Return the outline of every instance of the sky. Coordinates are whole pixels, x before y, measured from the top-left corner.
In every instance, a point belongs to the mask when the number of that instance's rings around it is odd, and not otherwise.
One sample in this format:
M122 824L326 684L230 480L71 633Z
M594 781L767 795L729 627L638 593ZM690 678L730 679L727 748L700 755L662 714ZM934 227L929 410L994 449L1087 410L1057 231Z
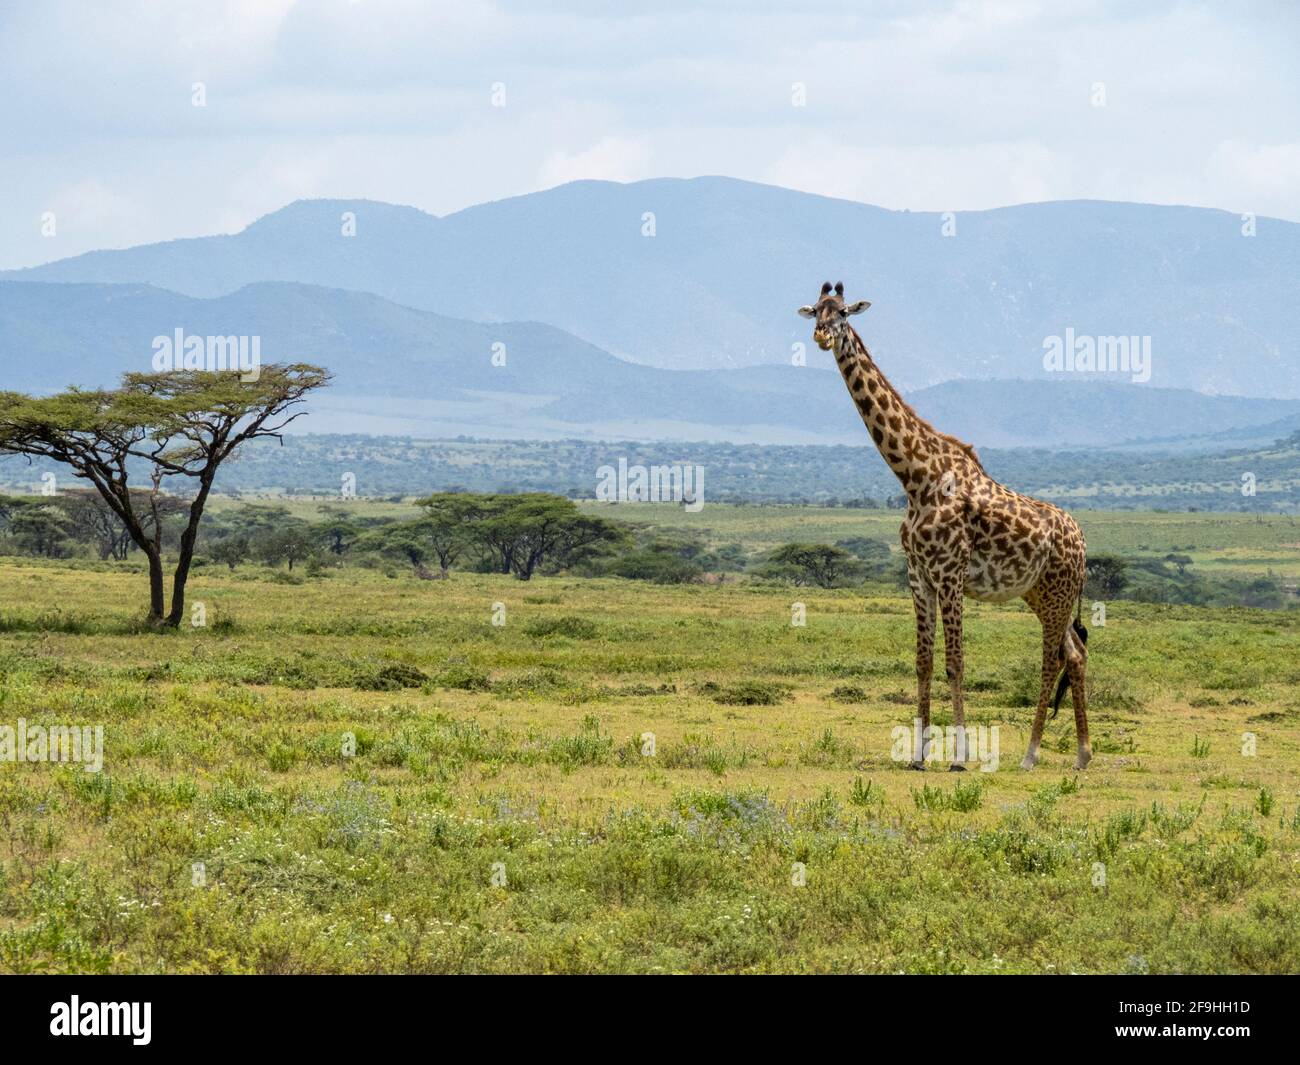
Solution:
M733 0L636 4L378 0L0 0L0 269L31 265L95 249L237 230L300 197L367 198L416 206L437 215L578 179L629 180L721 174L901 209L966 211L1033 201L1090 198L1198 205L1300 220L1300 3L887 2L833 5Z

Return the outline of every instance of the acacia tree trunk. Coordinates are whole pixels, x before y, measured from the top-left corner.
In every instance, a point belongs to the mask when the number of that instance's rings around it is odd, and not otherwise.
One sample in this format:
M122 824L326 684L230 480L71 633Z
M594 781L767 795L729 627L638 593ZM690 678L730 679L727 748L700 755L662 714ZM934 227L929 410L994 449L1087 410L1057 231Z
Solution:
M126 544L133 543L147 558L150 585L150 608L148 618L149 623L156 626L162 624L166 609L164 581L161 550L161 534L156 531L153 539L149 536L131 508L129 496L124 484L119 494L113 487L92 476L91 481L121 520L125 529L121 557L125 560L127 553Z
M529 581L537 564L541 560L535 552L522 561L516 568L516 578L522 581Z
M215 473L215 469L209 469L200 477L200 488L191 506L188 522L180 540L178 564L174 574L171 609L166 621L166 627L175 628L179 626L184 614L186 587L196 544L198 528Z
M128 506L117 500L108 489L101 489L102 494L108 499L123 522L129 539L147 558L150 585L150 608L148 618L149 623L156 626L162 623L166 608L161 552L155 539L151 539Z
M149 620L152 624L157 625L163 622L166 606L165 601L164 580L161 556L150 546L142 549L147 554L148 561L150 584L150 609Z

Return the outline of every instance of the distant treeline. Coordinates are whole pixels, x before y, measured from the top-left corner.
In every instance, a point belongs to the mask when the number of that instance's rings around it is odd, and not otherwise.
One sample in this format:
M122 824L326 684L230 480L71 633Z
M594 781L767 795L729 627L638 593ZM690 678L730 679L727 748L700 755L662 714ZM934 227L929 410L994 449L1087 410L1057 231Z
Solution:
M282 505L249 504L212 513L203 524L194 565L225 567L232 573L246 566L270 567L292 581L328 575L329 570L349 565L383 569L395 576L403 568L424 580L448 579L453 570L502 573L527 581L536 574L562 572L581 577L611 576L662 583L716 582L745 574L753 578L830 587L850 585L873 579L904 585L906 568L885 543L858 536L835 544L789 544L768 552L748 552L740 543L709 545L701 532L648 528L586 514L571 499L547 493L494 494L436 493L418 500L414 519L360 515L340 505L320 504L315 521L296 516ZM117 518L96 492L70 489L48 497L0 497L0 553L44 558L128 561L136 549ZM164 551L174 551L184 527L186 507L171 497L157 497L158 537Z
M578 441L422 440L388 437L305 435L253 442L219 472L215 490L229 494L282 490L291 495L341 495L345 490L372 497L410 496L431 491L494 493L549 492L576 499L593 499L599 482L598 469L625 459L630 466L692 464L706 470L706 496L711 502L770 502L869 507L903 505L899 485L872 446L748 445L717 443L651 443ZM1271 513L1300 511L1300 437L1298 433L1268 449L1196 455L1138 451L985 450L980 454L991 475L1014 488L1072 506L1102 509L1172 509ZM0 458L0 485L12 492L36 491L43 473L53 473L66 483L65 470L30 465L21 457ZM148 483L143 468L135 483Z
M249 503L211 513L203 524L194 565L295 583L328 577L332 570L353 566L382 570L394 578L406 572L427 580L448 580L455 570L508 574L525 581L537 574L563 573L577 577L616 577L660 583L714 583L733 580L769 581L824 588L881 585L901 590L908 586L904 559L884 541L856 535L833 543L794 542L754 551L739 543L714 543L697 530L631 524L589 514L565 497L544 493L492 494L436 493L417 500L415 518L369 515L337 504L319 503L312 518L298 517L283 505ZM50 497L0 497L0 555L128 563L137 549L114 514L95 491L67 490ZM1296 594L1275 577L1205 577L1195 572L1192 557L1174 552L1160 558L1098 554L1089 557L1087 596L1100 600L1126 599L1173 604L1278 608L1297 606ZM188 510L179 499L163 496L141 502L157 508L158 536L164 552L175 551Z

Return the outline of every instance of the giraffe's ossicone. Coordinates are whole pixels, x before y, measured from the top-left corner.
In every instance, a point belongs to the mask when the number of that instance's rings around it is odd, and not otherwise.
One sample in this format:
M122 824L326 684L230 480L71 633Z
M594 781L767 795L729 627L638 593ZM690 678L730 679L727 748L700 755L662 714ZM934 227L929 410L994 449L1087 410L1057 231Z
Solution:
M951 691L955 726L964 735L962 619L964 597L996 602L1022 597L1041 623L1043 636L1041 686L1028 749L1021 766L1031 770L1037 761L1052 688L1059 676L1072 692L1078 744L1076 769L1084 769L1092 758L1086 715L1086 633L1077 617L1085 580L1086 546L1080 527L1068 513L1053 505L1012 491L988 475L972 446L939 431L918 416L882 374L848 319L871 306L866 300L845 304L842 285L826 282L816 303L799 308L800 314L815 321L813 339L822 350L833 352L846 386L879 452L898 478L909 501L900 533L916 615L916 665L921 735L929 736L931 683L936 622L942 619L946 672ZM924 750L912 765L924 769Z

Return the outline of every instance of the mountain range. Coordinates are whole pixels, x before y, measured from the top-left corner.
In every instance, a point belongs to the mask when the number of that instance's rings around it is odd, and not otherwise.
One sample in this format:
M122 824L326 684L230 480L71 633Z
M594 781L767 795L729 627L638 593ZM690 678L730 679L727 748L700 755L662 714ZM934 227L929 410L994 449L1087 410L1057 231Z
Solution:
M791 363L792 345L806 344L809 365L832 365L812 344L794 308L813 299L822 280L844 280L851 296L874 301L860 329L901 388L915 389L957 378L1044 378L1044 340L1065 335L1150 337L1153 385L1207 392L1299 398L1300 224L1206 209L1092 201L1054 202L948 215L890 210L725 177L615 183L586 181L476 206L439 218L411 208L370 201L296 201L232 235L201 237L92 253L0 275L0 280L150 284L195 297L222 297L259 282L294 282L376 295L401 306L479 322L542 321L621 358L664 368L704 370Z
M310 431L422 436L457 434L531 438L718 440L751 443L862 443L865 433L837 372L812 366L771 365L732 370L672 370L628 362L550 325L532 322L482 324L402 307L374 295L293 283L252 283L227 296L203 299L141 284L0 282L0 352L4 352L4 388L41 393L72 385L109 386L124 372L150 370L157 336L257 335L264 361L315 361L336 374L334 386L313 399L313 417L299 424ZM1165 447L1197 449L1203 436L1227 432L1236 445L1271 441L1300 426L1300 401L1219 396L1119 382L1060 377L1054 380L950 381L909 394L921 415L981 446L1122 446L1163 438Z
M1177 451L1260 445L1300 428L1300 362L1293 339L1300 324L1300 225L1260 218L1249 238L1237 216L1210 210L1096 202L1038 204L950 216L894 211L724 178L578 183L437 217L414 209L369 201L299 201L239 232L87 254L0 275L0 388L36 391L113 383L123 371L150 369L155 336L258 336L264 361L313 360L337 374L300 426L318 432L560 439L716 440L743 443L861 443L863 430L829 357L810 343L808 324L793 313L828 276L874 302L856 324L881 366L927 419L981 447L1137 447ZM1124 374L1046 373L1044 340L1074 335L1150 337L1152 374L1140 385Z

